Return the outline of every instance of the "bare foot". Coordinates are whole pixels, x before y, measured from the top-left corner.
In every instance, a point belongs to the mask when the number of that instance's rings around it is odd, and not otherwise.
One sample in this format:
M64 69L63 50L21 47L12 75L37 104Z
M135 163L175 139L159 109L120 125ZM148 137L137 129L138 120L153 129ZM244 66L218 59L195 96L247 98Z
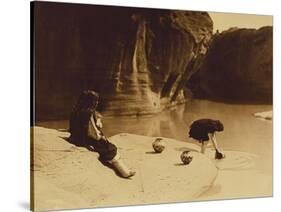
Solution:
M125 176L122 177L126 178L129 178L135 175L136 173L137 172L130 170L132 171L128 171L130 172Z

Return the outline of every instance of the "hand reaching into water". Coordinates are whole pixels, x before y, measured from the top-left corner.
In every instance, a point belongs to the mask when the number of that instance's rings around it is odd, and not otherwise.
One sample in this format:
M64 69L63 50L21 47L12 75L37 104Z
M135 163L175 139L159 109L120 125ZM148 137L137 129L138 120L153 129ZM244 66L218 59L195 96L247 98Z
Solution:
M220 159L218 160L225 158L225 154L220 150L216 149L215 158L216 159Z

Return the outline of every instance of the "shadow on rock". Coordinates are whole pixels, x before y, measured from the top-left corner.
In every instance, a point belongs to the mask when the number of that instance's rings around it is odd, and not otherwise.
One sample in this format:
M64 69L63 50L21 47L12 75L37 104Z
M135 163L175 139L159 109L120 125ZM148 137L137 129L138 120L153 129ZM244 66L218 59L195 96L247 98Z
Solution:
M83 144L75 142L71 139L69 138L71 137L66 137L58 136L63 139L69 143L76 146L76 147L80 147L85 148L89 151L98 153L90 143ZM100 163L110 169L112 169L117 176L122 177L114 168L112 164L111 164L107 161L103 160L100 156L100 154L98 159Z

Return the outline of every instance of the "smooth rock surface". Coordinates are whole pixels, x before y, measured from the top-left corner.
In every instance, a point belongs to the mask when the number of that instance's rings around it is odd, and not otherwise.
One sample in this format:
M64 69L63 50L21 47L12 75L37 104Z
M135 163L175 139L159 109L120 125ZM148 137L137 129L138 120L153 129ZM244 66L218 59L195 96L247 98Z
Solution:
M156 138L124 133L109 137L110 141L116 144L125 162L138 173L131 179L124 179L117 176L114 171L98 162L98 153L91 152L84 148L74 146L66 141L70 133L39 127L34 127L33 151L34 159L32 170L34 186L34 205L36 210L84 208L157 203L239 198L264 197L272 196L272 187L273 183L272 176L261 172L259 168L261 158L253 154L229 150L225 151L226 158L219 160L214 159L215 152L209 142L205 155L198 153L200 147L190 143L182 142L172 139L164 138L166 149L160 155L153 152L152 143ZM183 165L180 158L181 153L189 149L194 160L188 165Z
M136 170L137 174L131 179L124 179L117 176L114 171L98 162L98 153L88 151L84 148L74 146L65 140L69 135L68 133L40 127L34 127L34 162L33 171L34 181L35 209L40 210L84 207L82 208L155 203L190 201L195 200L203 193L208 190L216 178L218 170L211 160L205 156L197 152L198 148L196 145L165 138L166 148L160 155L153 152L152 143L155 138L130 134L119 134L109 138L109 140L117 145L123 159L128 165ZM183 165L180 159L181 152L188 149L192 151L193 161L188 165Z
M267 120L272 120L273 116L273 111L265 111L263 112L259 112L254 114L255 117L260 119Z

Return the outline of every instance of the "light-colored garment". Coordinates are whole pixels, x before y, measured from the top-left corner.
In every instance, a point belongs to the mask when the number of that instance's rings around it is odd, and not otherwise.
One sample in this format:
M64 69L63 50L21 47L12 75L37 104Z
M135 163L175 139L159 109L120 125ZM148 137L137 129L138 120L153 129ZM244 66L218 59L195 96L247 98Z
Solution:
M96 140L100 140L102 138L102 134L100 130L99 130L93 117L93 114L90 118L89 123L88 132L88 136Z

